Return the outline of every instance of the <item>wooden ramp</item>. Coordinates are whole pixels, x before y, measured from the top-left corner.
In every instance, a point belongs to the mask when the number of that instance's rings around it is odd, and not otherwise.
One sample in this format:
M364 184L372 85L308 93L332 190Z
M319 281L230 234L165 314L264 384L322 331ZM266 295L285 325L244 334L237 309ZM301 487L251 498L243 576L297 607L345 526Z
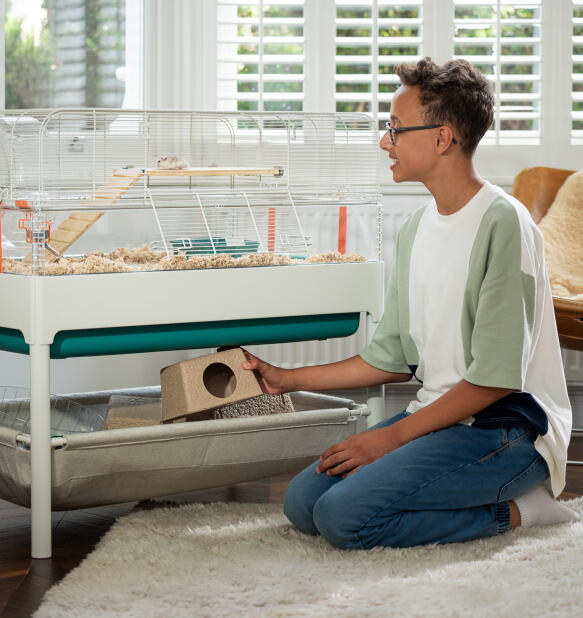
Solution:
M105 213L100 211L88 210L74 212L55 229L51 231L49 245L55 252L61 255L97 221ZM107 206L113 204L127 192L143 175L143 171L136 168L130 168L115 171L113 176L104 183L95 193L95 197L85 201L82 205L89 208ZM50 263L58 259L58 255L48 252L46 256L46 262ZM22 262L30 262L32 258L32 252L24 258Z

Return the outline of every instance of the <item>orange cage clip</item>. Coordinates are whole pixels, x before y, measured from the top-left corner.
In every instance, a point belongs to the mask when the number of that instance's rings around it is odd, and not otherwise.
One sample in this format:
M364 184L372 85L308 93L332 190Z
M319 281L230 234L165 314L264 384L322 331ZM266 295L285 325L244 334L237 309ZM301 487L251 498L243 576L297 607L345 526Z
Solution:
M25 230L26 237L26 242L30 244L44 244L50 242L50 235L51 221L46 221L42 222L39 229L34 229L31 227L32 219L32 212L28 211L25 217L18 220L18 227Z

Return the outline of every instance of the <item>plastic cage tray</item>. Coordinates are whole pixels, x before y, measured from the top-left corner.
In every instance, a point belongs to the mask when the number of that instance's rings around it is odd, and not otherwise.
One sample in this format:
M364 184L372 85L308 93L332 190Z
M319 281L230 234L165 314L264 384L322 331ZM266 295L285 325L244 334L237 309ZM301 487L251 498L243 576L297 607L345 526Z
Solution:
M65 434L95 431L104 428L106 408L100 409L104 406L97 407L89 405L85 406L66 397L51 395L50 400L51 420L50 425L51 435L60 436ZM30 390L21 387L1 386L0 391L0 427L17 430L19 433L30 434Z
M248 481L298 471L316 460L326 448L357 432L358 419L369 414L366 406L347 399L310 393L300 392L291 394L295 412L265 416L245 417L71 434L52 438L52 510L58 510L88 507L137 500ZM28 436L13 428L0 427L0 498L25 506L30 506L31 465ZM66 396L68 400L74 401L86 409L93 408L96 415L103 415L110 397L116 394L153 397L160 397L159 387Z

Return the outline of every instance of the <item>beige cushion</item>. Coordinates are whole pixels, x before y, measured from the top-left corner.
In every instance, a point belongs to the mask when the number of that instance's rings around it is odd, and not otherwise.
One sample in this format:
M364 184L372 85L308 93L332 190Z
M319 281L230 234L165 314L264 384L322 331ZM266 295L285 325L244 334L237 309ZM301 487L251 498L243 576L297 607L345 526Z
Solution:
M583 300L583 171L579 171L567 178L557 194L548 212L539 225L544 237L545 247L545 257L553 295L576 300Z

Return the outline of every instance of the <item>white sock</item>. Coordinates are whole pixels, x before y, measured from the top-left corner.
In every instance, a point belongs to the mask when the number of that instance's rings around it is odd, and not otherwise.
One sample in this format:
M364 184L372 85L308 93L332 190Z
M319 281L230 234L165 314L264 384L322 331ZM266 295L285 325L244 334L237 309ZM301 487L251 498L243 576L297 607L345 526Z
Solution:
M560 502L554 499L547 489L541 485L519 497L514 500L520 512L522 527L542 526L562 523L580 520L580 516L574 511Z

